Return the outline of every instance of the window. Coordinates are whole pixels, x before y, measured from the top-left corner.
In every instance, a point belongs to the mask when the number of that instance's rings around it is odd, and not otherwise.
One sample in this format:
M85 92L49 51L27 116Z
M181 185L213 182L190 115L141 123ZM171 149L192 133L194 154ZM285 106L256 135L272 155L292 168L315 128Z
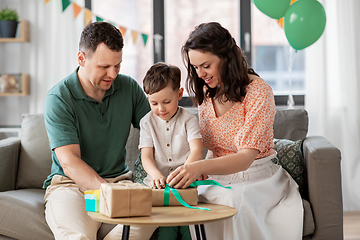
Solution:
M104 19L104 21L108 21L113 23L118 27L122 27L126 29L124 36L123 61L121 65L120 73L128 75L134 78L141 85L146 72L153 63L153 59L152 50L153 46L152 41L152 1L146 0L133 0L129 1L125 0L92 0L92 11L94 15ZM142 36L142 34L147 34L148 38L145 46ZM137 37L134 43L135 36Z
M182 86L184 86L187 73L181 57L181 47L187 39L191 31L193 31L196 26L204 22L216 21L228 29L236 40L240 40L239 15L239 1L229 0L224 0L220 1L216 0L181 0L177 1L171 0L165 0L165 50L165 61L170 64L176 65L181 69L182 79Z
M305 95L305 76L304 51L296 51L289 46L284 31L276 21L259 11L253 3L251 3L251 15L252 48L252 52L251 56L252 60L252 66L259 75L271 85L275 95L288 95L290 92L294 95ZM290 72L288 66L292 66Z

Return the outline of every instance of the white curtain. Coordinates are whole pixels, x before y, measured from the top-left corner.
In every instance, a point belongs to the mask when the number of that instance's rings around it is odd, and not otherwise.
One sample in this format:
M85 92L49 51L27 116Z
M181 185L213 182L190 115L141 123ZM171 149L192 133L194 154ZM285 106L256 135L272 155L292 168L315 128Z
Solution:
M74 20L74 11L71 3L63 13L62 0L52 0L47 3L43 0L33 0L29 1L22 1L21 9L27 14L26 18L30 21L30 42L31 46L29 71L31 79L30 113L42 113L43 109L44 101L47 91L58 82L68 75L73 72L78 65L77 60L78 44L81 32L84 27L84 9ZM77 3L79 6L84 7L84 0L72 0L72 3ZM22 60L29 64L29 59Z
M320 0L325 9L327 19L325 31L319 40L314 44L306 49L306 80L307 90L305 107L309 114L309 135L322 135L340 149L342 157L342 181L344 208L345 211L356 210L360 210L360 132L359 128L360 124L360 103L359 99L360 81L360 1L356 0L339 1L329 0Z

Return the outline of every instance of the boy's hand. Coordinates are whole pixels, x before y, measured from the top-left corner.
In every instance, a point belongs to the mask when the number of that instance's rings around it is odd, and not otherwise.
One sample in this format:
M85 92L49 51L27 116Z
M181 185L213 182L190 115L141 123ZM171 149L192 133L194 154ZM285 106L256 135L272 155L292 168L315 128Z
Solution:
M159 176L161 177L158 177L152 180L150 184L150 187L154 189L161 189L165 188L166 182L166 178L163 176Z

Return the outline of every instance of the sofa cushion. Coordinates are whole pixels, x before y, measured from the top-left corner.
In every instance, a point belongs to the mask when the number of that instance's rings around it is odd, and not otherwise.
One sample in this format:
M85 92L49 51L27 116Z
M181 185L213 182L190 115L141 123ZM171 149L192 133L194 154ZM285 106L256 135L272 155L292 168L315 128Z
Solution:
M315 226L314 219L310 204L307 200L302 199L303 206L304 212L303 232L303 236L307 236L313 234L315 230Z
M132 172L134 169L134 164L138 157L140 153L140 151L138 147L139 143L139 139L140 133L139 129L135 128L131 126L131 127L128 139L126 145L126 162L129 167L129 168Z
M287 139L295 141L298 140L304 140L307 134L308 130L308 115L306 110L302 109L278 109L276 112L275 118L273 126L274 132L274 138L281 139Z
M41 189L22 189L16 190L0 192L0 239L8 237L12 239L26 239L31 240L48 239L46 240L55 239L45 220L45 213L44 198L45 190ZM103 239L106 235L115 225L107 224L102 224L98 232L98 239Z
M0 192L0 234L17 239L27 239L31 240L48 239L54 239L53 235L45 221L44 210L44 190L40 189L22 189L20 190L15 190L3 192Z
M43 183L46 178L50 173L51 166L52 162L51 157L51 151L49 147L49 143L44 123L44 119L43 114L27 114L23 116L21 127L21 146L20 153L18 174L16 187L17 189L26 188L42 188Z
M16 185L16 179L18 167L18 162L20 147L20 139L11 137L6 139L0 140L0 191L14 190Z
M274 149L276 150L279 163L292 177L299 186L299 192L303 197L305 185L305 165L301 149L302 144L302 140L293 141L285 139L274 139Z
M137 183L142 183L143 185L143 181L147 175L147 174L143 167L141 160L141 153L136 161L135 161L133 173L133 181Z
M11 238L0 234L0 240L16 240L13 238Z

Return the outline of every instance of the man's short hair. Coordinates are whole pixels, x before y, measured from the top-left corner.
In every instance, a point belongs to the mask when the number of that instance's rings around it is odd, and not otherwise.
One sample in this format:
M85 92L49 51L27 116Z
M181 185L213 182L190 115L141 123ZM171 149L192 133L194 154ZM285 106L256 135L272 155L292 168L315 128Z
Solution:
M87 25L83 30L81 34L79 45L79 51L82 51L90 57L92 53L94 53L97 47L100 43L104 43L109 49L115 51L120 52L124 46L123 41L123 37L119 29L113 25L109 23L105 22L94 22Z
M165 62L158 62L153 65L147 72L144 78L143 83L143 88L146 94L152 94L158 92L163 89L167 87L170 83L173 90L175 90L180 89L181 73L180 69L176 66L164 63Z

